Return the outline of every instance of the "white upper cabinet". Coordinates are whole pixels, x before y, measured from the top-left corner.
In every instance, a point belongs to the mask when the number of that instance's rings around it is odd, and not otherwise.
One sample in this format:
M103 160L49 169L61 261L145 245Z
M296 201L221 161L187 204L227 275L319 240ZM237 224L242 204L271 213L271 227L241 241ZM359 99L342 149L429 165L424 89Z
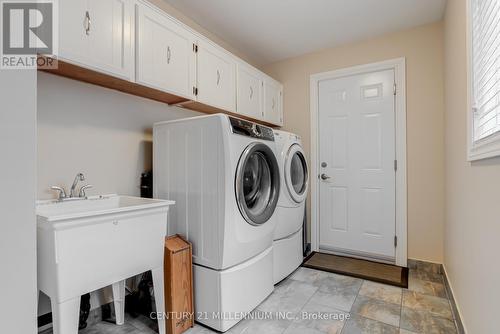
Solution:
M88 41L86 21L90 15L88 9L88 1L84 0L67 0L59 2L59 58L63 58L67 60L71 60L75 62L84 62L89 59L88 50Z
M236 64L235 60L231 54L207 41L200 39L198 43L197 62L197 101L205 104L231 112L236 112L236 87L235 72Z
M134 54L133 41L134 35L133 4L132 0L65 0L59 2L60 29L59 34L59 58L81 66L133 81L134 67Z
M180 22L146 0L60 0L59 5L59 59L75 65L169 93L185 103L186 108L208 112L207 106L279 126L283 125L282 85ZM127 93L135 94L137 87L131 85ZM149 92L135 95L144 96L158 93L150 89ZM108 82L109 88L115 88L113 81Z
M193 89L196 84L196 54L194 49L195 35L161 12L146 5L138 4L136 16L136 81L141 84L193 99L194 95Z
M264 81L264 121L281 126L283 125L283 121L282 90L282 85L274 80L268 77L266 77Z
M238 63L237 68L237 113L250 117L258 119L264 119L262 92L263 84L263 77L262 73L243 63Z

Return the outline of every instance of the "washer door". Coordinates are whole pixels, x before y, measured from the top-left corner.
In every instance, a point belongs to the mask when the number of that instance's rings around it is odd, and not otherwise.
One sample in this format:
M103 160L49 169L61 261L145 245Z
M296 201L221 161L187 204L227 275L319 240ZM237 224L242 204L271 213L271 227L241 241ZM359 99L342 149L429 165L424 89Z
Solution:
M290 147L286 156L284 168L284 176L286 185L291 198L297 203L304 201L307 195L308 185L308 172L307 163L301 145L295 144Z
M240 212L246 221L250 224L256 226L266 223L273 214L277 205L280 185L279 168L273 151L266 145L262 143L251 143L244 151L239 161L235 179L235 186L236 198Z

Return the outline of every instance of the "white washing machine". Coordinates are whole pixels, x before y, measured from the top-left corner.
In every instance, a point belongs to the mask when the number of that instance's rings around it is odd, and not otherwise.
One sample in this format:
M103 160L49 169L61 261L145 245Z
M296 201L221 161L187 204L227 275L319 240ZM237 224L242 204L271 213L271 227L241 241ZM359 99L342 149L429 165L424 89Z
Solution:
M294 134L284 131L274 130L275 135L278 163L280 169L281 187L277 210L277 224L274 235L273 248L274 265L273 266L273 282L277 283L285 278L301 265L303 258L303 249L302 230L305 211L305 204L308 191L308 168L300 137Z
M272 251L273 235L276 225L275 209L279 198L280 184L279 168L275 154L274 132L271 128L221 114L211 115L154 124L154 194L156 198L167 198L176 201L176 206L169 214L168 234L183 234L193 245L195 311L198 321L223 333L238 322L243 314L252 310L273 291L273 255Z

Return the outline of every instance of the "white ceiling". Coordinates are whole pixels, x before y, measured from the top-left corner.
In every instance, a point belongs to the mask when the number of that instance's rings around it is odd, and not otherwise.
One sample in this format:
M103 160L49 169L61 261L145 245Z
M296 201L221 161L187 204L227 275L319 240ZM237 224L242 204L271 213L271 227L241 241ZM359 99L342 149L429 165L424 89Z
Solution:
M446 0L164 0L208 30L214 33L247 56L260 64L264 64L355 41L440 20L443 14Z

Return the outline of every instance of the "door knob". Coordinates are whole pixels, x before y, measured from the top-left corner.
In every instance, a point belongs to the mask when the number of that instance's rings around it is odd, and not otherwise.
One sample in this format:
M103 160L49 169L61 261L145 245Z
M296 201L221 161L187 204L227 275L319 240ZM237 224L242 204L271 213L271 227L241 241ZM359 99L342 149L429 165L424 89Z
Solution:
M323 174L320 175L320 178L323 180L327 180L331 178L331 177L323 173Z

